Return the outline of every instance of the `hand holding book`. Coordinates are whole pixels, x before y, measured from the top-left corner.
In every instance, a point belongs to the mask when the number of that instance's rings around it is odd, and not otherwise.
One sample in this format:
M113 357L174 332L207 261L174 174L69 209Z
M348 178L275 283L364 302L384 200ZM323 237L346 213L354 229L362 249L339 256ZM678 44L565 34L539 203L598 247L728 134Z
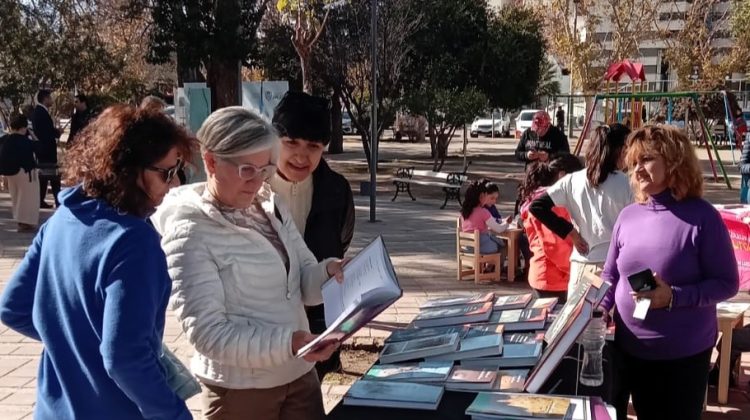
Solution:
M329 262L326 266L326 271L329 278L334 278L339 284L343 283L344 279L343 268L352 258L344 258L343 260L339 259Z
M333 353L340 345L338 341L334 340L328 343L322 342L318 344L315 349L306 353L302 358L309 362L315 362L324 361L330 358ZM292 349L292 353L296 355L299 350L300 349L317 338L319 336L302 330L293 332L291 345Z

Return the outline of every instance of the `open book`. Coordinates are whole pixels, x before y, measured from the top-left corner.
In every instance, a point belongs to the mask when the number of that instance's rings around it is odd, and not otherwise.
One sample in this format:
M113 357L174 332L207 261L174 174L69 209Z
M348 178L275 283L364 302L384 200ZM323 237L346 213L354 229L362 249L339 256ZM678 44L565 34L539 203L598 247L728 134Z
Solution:
M342 342L348 338L400 298L403 292L398 282L397 277L381 236L378 236L348 263L343 269L344 279L342 284L331 278L322 286L327 330L299 350L295 356L301 357L308 353L319 349L333 342Z
M555 320L545 333L544 340L547 344L539 360L529 375L526 385L526 392L537 393L572 346L578 337L582 333L593 316L593 312L598 306L611 285L594 274L586 273L579 283Z

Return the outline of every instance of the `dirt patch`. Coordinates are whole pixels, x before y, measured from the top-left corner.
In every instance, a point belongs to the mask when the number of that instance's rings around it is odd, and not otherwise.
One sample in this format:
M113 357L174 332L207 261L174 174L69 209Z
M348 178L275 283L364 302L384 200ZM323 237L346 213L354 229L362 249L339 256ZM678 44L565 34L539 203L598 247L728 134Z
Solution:
M341 352L342 372L338 373L328 373L325 377L323 382L327 384L336 385L350 385L360 378L378 358L380 349L375 347L371 349L353 349L344 347Z

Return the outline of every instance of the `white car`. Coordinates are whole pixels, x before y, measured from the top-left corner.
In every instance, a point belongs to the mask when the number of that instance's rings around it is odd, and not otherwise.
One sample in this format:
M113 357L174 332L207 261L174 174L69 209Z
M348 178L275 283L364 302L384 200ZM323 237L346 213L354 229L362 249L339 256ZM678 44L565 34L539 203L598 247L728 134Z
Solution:
M503 136L508 137L510 134L510 118L507 114L504 116L495 116L493 129L493 120L491 116L479 117L476 118L471 125L470 132L470 136L474 138L478 137L479 135L490 136L499 137Z
M534 114L540 111L538 110L523 110L518 115L515 120L516 124L515 133L515 138L520 138L522 133L527 129L531 127Z

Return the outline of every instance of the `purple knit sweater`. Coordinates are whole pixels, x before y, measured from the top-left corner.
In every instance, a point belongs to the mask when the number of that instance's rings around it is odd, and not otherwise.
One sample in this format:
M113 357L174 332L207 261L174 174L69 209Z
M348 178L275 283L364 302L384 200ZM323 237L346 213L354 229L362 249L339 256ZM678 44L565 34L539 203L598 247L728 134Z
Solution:
M615 226L602 278L613 285L601 304L607 311L616 305L616 341L621 348L633 356L653 360L675 359L694 355L713 346L717 337L716 303L733 297L738 291L739 279L736 260L728 232L719 214L710 203L702 199L675 200L668 190L652 197L647 204L632 204L621 212ZM660 275L666 283L674 287L673 309L650 309L644 321L632 318L635 303L630 294L632 289L627 279L629 275L648 268Z

